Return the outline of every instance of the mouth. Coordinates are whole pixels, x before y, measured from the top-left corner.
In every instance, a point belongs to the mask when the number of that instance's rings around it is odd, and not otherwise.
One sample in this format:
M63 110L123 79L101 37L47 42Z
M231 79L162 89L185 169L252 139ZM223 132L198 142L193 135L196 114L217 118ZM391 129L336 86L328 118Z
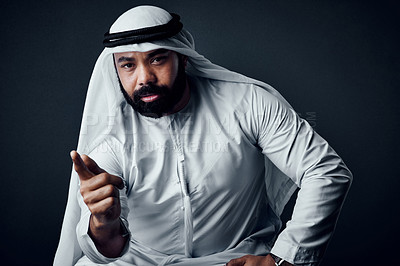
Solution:
M152 102L160 98L162 96L159 94L149 94L151 95L147 95L143 97L141 97L141 99L142 101L148 103L148 102Z

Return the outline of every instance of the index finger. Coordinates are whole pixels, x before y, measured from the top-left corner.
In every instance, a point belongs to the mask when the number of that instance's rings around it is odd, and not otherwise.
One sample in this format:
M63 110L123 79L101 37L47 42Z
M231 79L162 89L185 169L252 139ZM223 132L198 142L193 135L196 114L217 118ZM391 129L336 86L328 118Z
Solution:
M74 150L69 153L74 164L74 168L75 170L78 174L80 178L80 179L85 180L89 179L95 175L86 167L86 166L79 154Z

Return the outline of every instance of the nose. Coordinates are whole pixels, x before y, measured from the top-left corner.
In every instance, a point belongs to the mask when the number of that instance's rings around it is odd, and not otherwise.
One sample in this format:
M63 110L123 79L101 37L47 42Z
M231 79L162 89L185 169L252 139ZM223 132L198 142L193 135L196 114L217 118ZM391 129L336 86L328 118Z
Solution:
M140 87L151 83L155 83L156 81L156 77L153 72L151 68L151 67L145 65L141 65L136 68L137 73L137 82Z

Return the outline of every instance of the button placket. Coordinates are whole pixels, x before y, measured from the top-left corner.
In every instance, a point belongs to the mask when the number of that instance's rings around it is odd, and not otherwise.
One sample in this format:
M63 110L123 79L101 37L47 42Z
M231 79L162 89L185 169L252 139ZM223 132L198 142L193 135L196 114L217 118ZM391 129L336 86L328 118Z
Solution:
M172 119L170 126L170 130L171 138L174 144L177 157L178 182L180 185L181 190L183 199L183 205L181 209L184 213L184 225L185 249L185 256L191 257L193 244L193 220L192 215L191 204L187 184L185 173L185 169L184 164L185 158L182 145L180 138L179 125L177 119Z

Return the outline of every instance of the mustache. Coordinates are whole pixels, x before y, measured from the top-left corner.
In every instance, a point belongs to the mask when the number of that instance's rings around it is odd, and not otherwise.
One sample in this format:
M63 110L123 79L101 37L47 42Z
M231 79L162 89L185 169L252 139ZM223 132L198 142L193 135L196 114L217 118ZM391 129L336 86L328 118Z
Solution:
M133 94L134 99L139 99L150 94L156 94L165 95L167 90L166 86L159 86L151 84L147 85L145 85L140 88L140 89L135 91Z

